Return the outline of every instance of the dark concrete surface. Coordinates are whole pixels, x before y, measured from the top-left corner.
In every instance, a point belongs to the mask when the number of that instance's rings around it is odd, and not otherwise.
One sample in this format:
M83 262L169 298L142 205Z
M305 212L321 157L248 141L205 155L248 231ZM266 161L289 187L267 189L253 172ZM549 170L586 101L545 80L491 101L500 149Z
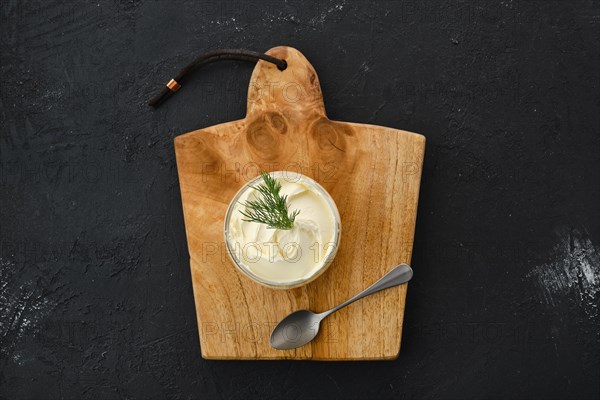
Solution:
M600 4L596 1L306 1L302 2L106 1L3 1L1 5L1 141L0 399L211 399L298 398L464 399L479 398L599 399L600 393L600 225L599 46ZM251 64L217 63L196 74L178 94L156 112L145 105L167 79L201 52L222 47L264 50L276 45L295 46L309 58L319 74L330 118L382 125L423 133L427 139L413 263L416 275L409 289L401 356L394 362L222 362L201 360L173 144L174 137L191 130L243 117Z

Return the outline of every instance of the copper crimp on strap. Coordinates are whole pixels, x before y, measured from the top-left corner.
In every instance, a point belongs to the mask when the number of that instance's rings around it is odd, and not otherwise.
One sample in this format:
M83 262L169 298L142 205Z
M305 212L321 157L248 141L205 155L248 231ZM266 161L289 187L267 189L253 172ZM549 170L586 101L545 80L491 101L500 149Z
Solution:
M175 92L181 88L181 86L175 79L171 79L166 85L172 92Z

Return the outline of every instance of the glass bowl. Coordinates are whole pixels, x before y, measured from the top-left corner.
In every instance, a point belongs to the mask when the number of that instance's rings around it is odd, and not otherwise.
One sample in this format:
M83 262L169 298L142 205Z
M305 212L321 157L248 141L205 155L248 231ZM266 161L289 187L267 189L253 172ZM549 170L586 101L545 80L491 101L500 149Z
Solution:
M229 204L224 221L224 235L227 252L236 268L252 280L267 287L278 289L288 289L302 286L316 279L330 266L338 250L341 234L341 219L334 200L324 188L311 178L293 171L276 171L269 174L282 184L281 195L288 194L288 211L300 210L292 230L270 229L263 223L242 221L245 217L238 211L245 209L244 202L251 196L257 195L254 187L264 182L261 175L249 181L238 191Z

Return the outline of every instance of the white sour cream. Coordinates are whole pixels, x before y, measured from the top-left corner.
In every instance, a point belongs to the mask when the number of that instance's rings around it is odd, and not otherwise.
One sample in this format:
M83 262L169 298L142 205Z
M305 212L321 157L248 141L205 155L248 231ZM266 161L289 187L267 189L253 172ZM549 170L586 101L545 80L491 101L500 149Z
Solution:
M234 199L230 207L226 221L226 237L230 254L237 265L252 278L270 286L298 286L311 280L326 268L336 253L339 240L340 217L333 201L324 189L310 178L296 173L276 172L271 174L282 186L280 195L287 195L288 212L300 211L291 230L270 229L266 224L244 221L245 217L239 211L246 211L245 202L263 196L253 187L262 183L262 179L246 185Z

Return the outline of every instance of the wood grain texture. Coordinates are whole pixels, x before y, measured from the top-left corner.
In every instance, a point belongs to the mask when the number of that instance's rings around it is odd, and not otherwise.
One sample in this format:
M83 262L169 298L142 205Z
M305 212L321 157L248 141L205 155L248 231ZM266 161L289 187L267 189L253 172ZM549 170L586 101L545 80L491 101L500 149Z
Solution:
M287 60L288 68L281 72L272 64L261 61L255 67L248 90L247 116L243 119L198 130L176 137L175 145L201 344L202 357L209 359L296 359L341 360L394 359L399 353L407 284L377 293L351 305L324 320L317 340L296 350L282 351L272 349L268 342L269 333L278 321L295 310L306 309L321 312L334 306L366 288L398 263L410 263L425 139L419 134L378 126L332 121L327 118L317 74L301 53L291 47L275 47L267 53ZM271 289L255 283L236 270L226 254L223 235L223 221L229 201L244 183L258 175L261 169L298 171L318 181L333 197L341 214L342 234L339 251L332 265L321 277L304 287L288 290Z

